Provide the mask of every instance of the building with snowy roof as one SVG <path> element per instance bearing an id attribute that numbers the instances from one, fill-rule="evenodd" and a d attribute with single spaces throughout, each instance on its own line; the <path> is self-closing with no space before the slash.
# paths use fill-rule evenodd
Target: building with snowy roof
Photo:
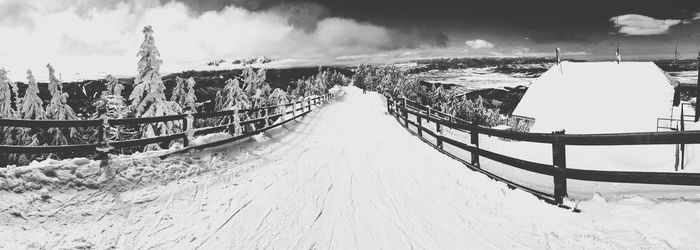
<path id="1" fill-rule="evenodd" d="M 532 124 L 530 132 L 550 132 L 564 129 L 568 133 L 605 133 L 628 132 L 649 132 L 657 130 L 657 118 L 670 117 L 674 91 L 663 71 L 652 62 L 562 62 L 555 65 L 533 82 L 514 111 L 513 115 Z"/>

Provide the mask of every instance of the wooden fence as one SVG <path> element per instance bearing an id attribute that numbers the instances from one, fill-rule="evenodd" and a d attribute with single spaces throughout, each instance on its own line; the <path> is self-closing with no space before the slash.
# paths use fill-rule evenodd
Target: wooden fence
<path id="1" fill-rule="evenodd" d="M 100 159 L 107 159 L 107 152 L 122 148 L 141 146 L 150 144 L 168 142 L 182 138 L 185 149 L 176 152 L 180 152 L 195 148 L 201 148 L 220 145 L 248 137 L 281 125 L 309 113 L 313 107 L 321 104 L 332 97 L 330 93 L 305 99 L 286 104 L 250 109 L 230 110 L 208 113 L 192 113 L 192 122 L 188 123 L 188 115 L 184 114 L 167 116 L 102 120 L 98 119 L 90 120 L 22 120 L 0 119 L 0 127 L 50 128 L 73 127 L 77 128 L 92 127 L 97 127 L 99 138 L 97 143 L 76 145 L 44 146 L 28 146 L 0 145 L 0 153 L 7 154 L 44 154 L 70 152 L 78 152 L 84 156 L 98 154 Z M 104 132 L 112 126 L 139 125 L 164 122 L 182 122 L 182 132 L 169 135 L 155 137 L 122 141 L 108 141 Z M 190 147 L 188 134 L 199 135 L 209 134 L 227 130 L 234 131 L 234 114 L 251 114 L 263 112 L 263 117 L 240 121 L 239 126 L 265 124 L 262 128 L 247 132 L 229 139 Z M 194 124 L 196 120 L 219 119 L 219 121 L 228 121 L 224 124 L 210 127 L 198 128 L 188 127 L 188 124 Z M 288 114 L 293 114 L 294 116 L 281 122 L 270 124 L 271 122 Z M 274 114 L 267 113 L 281 107 L 286 109 L 280 113 Z M 293 108 L 288 109 L 289 105 Z"/>
<path id="2" fill-rule="evenodd" d="M 387 106 L 388 112 L 404 122 L 406 129 L 410 125 L 415 126 L 419 137 L 423 138 L 423 134 L 428 134 L 436 139 L 436 144 L 423 140 L 446 154 L 461 161 L 473 170 L 483 173 L 512 187 L 521 189 L 551 202 L 561 205 L 567 194 L 567 179 L 601 182 L 700 186 L 700 174 L 690 173 L 607 171 L 566 168 L 566 145 L 586 146 L 639 145 L 672 144 L 700 144 L 700 131 L 664 132 L 633 133 L 589 134 L 567 134 L 563 131 L 557 131 L 550 133 L 527 133 L 493 129 L 479 126 L 445 113 L 434 110 L 403 98 L 392 100 L 388 97 Z M 518 159 L 486 150 L 479 147 L 479 134 L 517 141 L 552 144 L 552 164 L 545 164 Z M 523 170 L 553 177 L 554 187 L 554 193 L 550 194 L 535 190 L 513 182 L 482 169 L 479 162 L 481 156 L 503 164 Z M 443 150 L 443 143 L 447 143 L 471 153 L 471 162 L 467 162 Z M 463 142 L 458 139 L 446 137 L 441 133 L 443 126 L 470 134 L 470 143 Z M 423 120 L 434 122 L 436 131 L 424 128 L 422 124 Z M 409 119 L 408 114 L 416 116 L 416 122 Z"/>

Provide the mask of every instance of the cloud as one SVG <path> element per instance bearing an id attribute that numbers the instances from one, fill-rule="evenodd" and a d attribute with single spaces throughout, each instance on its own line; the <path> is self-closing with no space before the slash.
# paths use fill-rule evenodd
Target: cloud
<path id="1" fill-rule="evenodd" d="M 478 39 L 474 40 L 469 40 L 465 42 L 465 44 L 473 49 L 480 49 L 488 48 L 492 48 L 496 47 L 491 43 L 481 39 Z"/>
<path id="2" fill-rule="evenodd" d="M 615 23 L 617 19 L 619 32 L 629 35 L 657 35 L 666 34 L 671 26 L 673 26 L 682 23 L 682 20 L 674 19 L 668 19 L 662 20 L 642 15 L 634 14 L 628 14 L 610 18 L 609 21 Z"/>
<path id="3" fill-rule="evenodd" d="M 695 20 L 700 20 L 700 12 L 699 12 L 697 13 L 696 13 L 694 18 L 692 19 Z"/>
<path id="4" fill-rule="evenodd" d="M 0 4 L 0 33 L 4 37 L 0 50 L 0 66 L 9 69 L 12 81 L 24 81 L 26 69 L 32 69 L 38 79 L 44 79 L 45 65 L 50 62 L 61 72 L 64 80 L 101 77 L 107 74 L 126 75 L 135 75 L 137 60 L 136 53 L 143 38 L 141 31 L 144 25 L 153 26 L 156 43 L 164 63 L 160 69 L 164 72 L 177 72 L 214 59 L 229 59 L 254 56 L 265 56 L 281 59 L 306 58 L 320 61 L 346 55 L 375 54 L 390 50 L 428 46 L 444 46 L 447 37 L 441 33 L 428 33 L 418 30 L 397 30 L 387 27 L 346 18 L 330 17 L 327 9 L 321 6 L 305 3 L 295 8 L 290 7 L 293 3 L 285 3 L 284 7 L 259 7 L 257 11 L 232 5 L 214 10 L 195 10 L 183 2 L 151 0 L 142 1 L 130 0 L 83 1 L 79 0 L 2 0 Z"/>

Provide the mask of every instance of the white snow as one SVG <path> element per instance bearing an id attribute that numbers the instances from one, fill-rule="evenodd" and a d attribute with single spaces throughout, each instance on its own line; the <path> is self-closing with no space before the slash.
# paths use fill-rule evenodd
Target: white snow
<path id="1" fill-rule="evenodd" d="M 619 64 L 615 62 L 564 62 L 554 66 L 533 82 L 512 114 L 536 119 L 531 131 L 548 133 L 556 130 L 565 129 L 567 133 L 603 133 L 626 132 L 647 132 L 656 131 L 657 118 L 669 116 L 674 90 L 663 73 L 653 62 L 623 62 Z"/>
<path id="2" fill-rule="evenodd" d="M 472 91 L 482 89 L 491 88 L 502 89 L 507 87 L 512 88 L 519 86 L 526 86 L 530 85 L 533 79 L 525 77 L 521 77 L 511 74 L 507 74 L 494 72 L 495 67 L 487 67 L 485 68 L 451 69 L 445 70 L 434 70 L 417 74 L 422 79 L 428 82 L 434 83 L 455 84 L 462 87 L 462 91 Z"/>
<path id="3" fill-rule="evenodd" d="M 386 105 L 377 93 L 364 94 L 356 87 L 348 87 L 340 100 L 314 112 L 301 119 L 265 133 L 270 138 L 261 142 L 247 141 L 222 147 L 219 152 L 184 156 L 159 163 L 188 167 L 199 165 L 226 166 L 220 170 L 167 183 L 142 186 L 132 189 L 69 190 L 49 193 L 51 199 L 43 200 L 33 193 L 17 194 L 0 190 L 0 248 L 73 248 L 80 247 L 130 249 L 134 248 L 185 249 L 311 249 L 475 249 L 532 248 L 543 249 L 580 248 L 595 249 L 628 248 L 633 249 L 696 248 L 700 242 L 700 204 L 691 202 L 654 202 L 637 196 L 609 202 L 599 196 L 577 204 L 583 213 L 574 213 L 545 203 L 524 192 L 510 189 L 466 168 L 461 164 L 431 148 L 408 132 L 392 117 L 386 114 Z"/>

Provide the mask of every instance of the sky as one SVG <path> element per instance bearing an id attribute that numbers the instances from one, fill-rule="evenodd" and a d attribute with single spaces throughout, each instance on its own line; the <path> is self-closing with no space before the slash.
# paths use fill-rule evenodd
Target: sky
<path id="1" fill-rule="evenodd" d="M 213 60 L 263 56 L 281 60 L 291 65 L 365 62 L 378 63 L 431 57 L 534 56 L 553 56 L 556 47 L 560 47 L 565 57 L 588 60 L 612 60 L 619 39 L 623 60 L 646 60 L 672 58 L 677 43 L 682 58 L 695 59 L 700 48 L 700 2 L 680 0 L 671 1 L 593 0 L 584 1 L 522 0 L 457 1 L 435 0 L 319 0 L 313 1 L 273 0 L 0 0 L 0 66 L 9 70 L 12 81 L 25 81 L 27 69 L 32 69 L 38 79 L 46 79 L 46 64 L 51 63 L 65 80 L 100 77 L 107 74 L 135 75 L 137 60 L 136 53 L 143 39 L 142 28 L 148 24 L 153 27 L 156 44 L 163 60 L 162 72 L 174 72 L 195 68 Z"/>

